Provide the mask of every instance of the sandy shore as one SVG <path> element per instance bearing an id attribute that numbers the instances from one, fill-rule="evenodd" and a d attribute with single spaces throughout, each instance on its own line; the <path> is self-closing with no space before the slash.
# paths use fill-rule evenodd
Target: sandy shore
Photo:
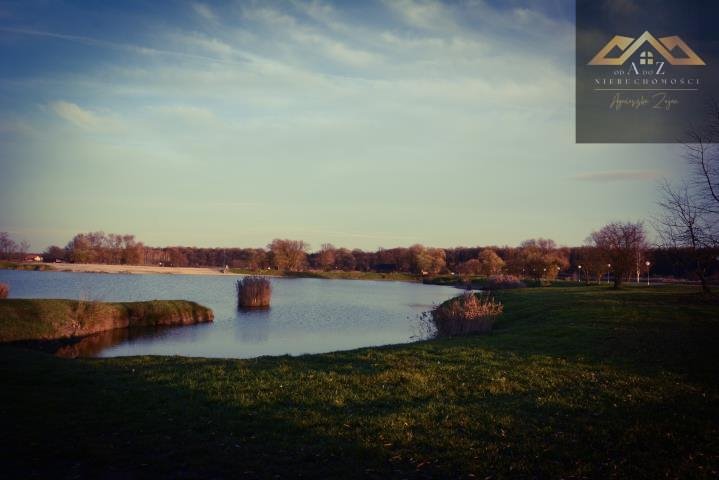
<path id="1" fill-rule="evenodd" d="M 219 268 L 191 267 L 166 267 L 142 265 L 112 265 L 96 264 L 58 263 L 50 265 L 57 271 L 87 272 L 98 273 L 113 273 L 136 274 L 174 274 L 197 275 L 235 275 L 230 273 L 223 273 Z"/>

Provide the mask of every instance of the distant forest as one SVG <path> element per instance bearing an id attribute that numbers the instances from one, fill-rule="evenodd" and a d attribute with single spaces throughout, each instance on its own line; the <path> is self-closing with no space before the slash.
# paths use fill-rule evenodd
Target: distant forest
<path id="1" fill-rule="evenodd" d="M 286 271 L 331 270 L 374 272 L 402 272 L 420 275 L 439 275 L 446 274 L 481 275 L 508 274 L 539 279 L 581 275 L 588 280 L 597 280 L 618 274 L 616 267 L 611 266 L 612 252 L 603 248 L 599 239 L 582 247 L 563 247 L 548 239 L 533 239 L 523 242 L 517 247 L 501 246 L 436 248 L 414 245 L 408 247 L 382 248 L 374 251 L 340 248 L 324 243 L 318 251 L 310 251 L 308 244 L 300 240 L 275 239 L 265 248 L 207 248 L 172 246 L 168 247 L 150 247 L 137 240 L 134 235 L 106 234 L 102 232 L 76 234 L 65 247 L 51 246 L 43 254 L 43 260 L 50 262 L 58 261 L 83 263 L 153 265 L 185 267 L 226 267 L 251 271 L 271 269 Z M 639 243 L 633 246 L 632 256 L 625 261 L 621 274 L 628 279 L 636 275 L 646 275 L 645 263 L 650 262 L 651 275 L 693 279 L 696 275 L 696 252 L 683 248 L 659 248 Z M 710 261 L 704 275 L 710 278 L 719 276 L 719 249 L 707 249 L 703 253 Z M 7 258 L 13 256 L 12 249 L 0 252 Z"/>

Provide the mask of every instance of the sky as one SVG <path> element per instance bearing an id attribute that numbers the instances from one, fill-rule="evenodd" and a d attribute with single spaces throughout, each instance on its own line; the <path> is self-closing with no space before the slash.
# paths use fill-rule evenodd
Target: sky
<path id="1" fill-rule="evenodd" d="M 468 0 L 446 2 L 411 0 L 326 1 L 138 2 L 24 1 L 0 3 L 0 228 L 39 251 L 51 244 L 63 245 L 77 232 L 133 233 L 148 245 L 263 246 L 274 238 L 303 239 L 315 250 L 327 241 L 337 246 L 371 249 L 420 243 L 431 246 L 515 245 L 527 238 L 547 237 L 565 245 L 581 245 L 587 236 L 607 222 L 648 219 L 655 211 L 661 178 L 678 179 L 685 168 L 677 145 L 577 145 L 574 141 L 574 1 Z M 612 0 L 606 6 L 625 4 L 631 0 Z"/>

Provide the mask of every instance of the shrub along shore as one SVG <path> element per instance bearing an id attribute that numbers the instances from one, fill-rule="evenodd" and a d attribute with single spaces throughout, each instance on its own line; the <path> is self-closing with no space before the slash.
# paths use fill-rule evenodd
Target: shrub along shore
<path id="1" fill-rule="evenodd" d="M 118 328 L 183 325 L 210 322 L 214 319 L 212 310 L 193 302 L 182 300 L 158 300 L 138 302 L 115 302 L 111 303 L 58 299 L 0 299 L 0 342 L 36 341 L 55 340 L 80 337 Z"/>
<path id="2" fill-rule="evenodd" d="M 0 447 L 6 458 L 2 472 L 10 477 L 249 478 L 579 478 L 715 478 L 719 469 L 719 376 L 717 365 L 719 301 L 689 286 L 659 286 L 619 289 L 595 286 L 582 288 L 554 287 L 495 291 L 505 310 L 489 334 L 298 357 L 265 357 L 248 360 L 187 358 L 156 356 L 69 360 L 9 347 L 0 347 L 0 411 L 5 419 Z"/>

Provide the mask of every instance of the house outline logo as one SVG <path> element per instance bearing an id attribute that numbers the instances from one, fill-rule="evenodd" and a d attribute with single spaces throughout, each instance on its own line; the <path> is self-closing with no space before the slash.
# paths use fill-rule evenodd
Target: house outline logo
<path id="1" fill-rule="evenodd" d="M 622 65 L 641 47 L 646 43 L 652 46 L 669 64 L 677 66 L 706 66 L 705 62 L 678 36 L 670 36 L 657 39 L 647 30 L 638 38 L 615 35 L 592 59 L 587 65 L 600 66 L 615 66 Z M 653 64 L 652 52 L 646 51 L 641 54 L 641 63 Z M 606 57 L 615 48 L 619 48 L 623 53 L 618 57 Z M 676 48 L 680 49 L 686 57 L 677 58 L 670 52 Z"/>

